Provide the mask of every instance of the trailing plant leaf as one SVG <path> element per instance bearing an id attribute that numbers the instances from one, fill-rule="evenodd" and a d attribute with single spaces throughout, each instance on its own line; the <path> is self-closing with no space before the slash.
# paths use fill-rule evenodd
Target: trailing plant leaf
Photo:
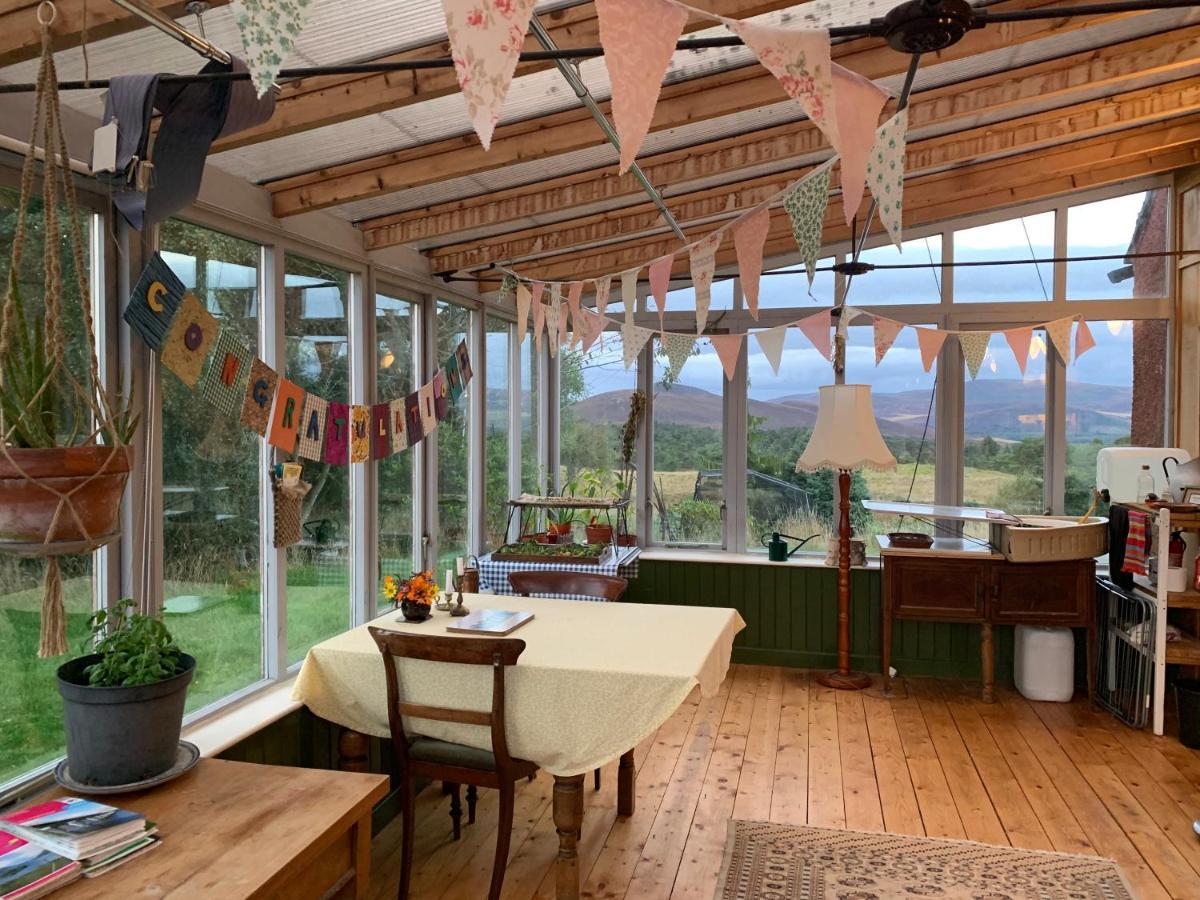
<path id="1" fill-rule="evenodd" d="M 162 681 L 177 674 L 181 651 L 159 616 L 148 616 L 136 612 L 133 599 L 124 599 L 113 608 L 98 611 L 89 620 L 91 648 L 85 643 L 85 652 L 99 653 L 102 659 L 84 669 L 91 686 L 106 687 L 143 685 Z"/>

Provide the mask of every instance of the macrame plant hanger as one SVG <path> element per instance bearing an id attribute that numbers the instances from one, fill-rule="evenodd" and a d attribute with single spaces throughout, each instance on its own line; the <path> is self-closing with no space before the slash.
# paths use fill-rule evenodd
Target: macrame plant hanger
<path id="1" fill-rule="evenodd" d="M 36 176 L 36 147 L 39 141 L 44 152 L 41 193 L 45 226 L 43 245 L 43 315 L 42 350 L 49 365 L 40 383 L 20 407 L 0 403 L 0 452 L 10 468 L 22 479 L 58 499 L 41 545 L 0 546 L 22 555 L 46 558 L 38 656 L 58 656 L 67 651 L 63 588 L 57 555 L 89 553 L 114 540 L 115 534 L 90 534 L 80 510 L 83 493 L 99 478 L 119 478 L 122 491 L 128 474 L 128 449 L 118 433 L 117 420 L 101 383 L 87 269 L 78 207 L 61 120 L 50 28 L 58 12 L 49 0 L 39 5 L 37 16 L 41 31 L 41 51 L 31 133 L 23 165 L 7 287 L 0 326 L 0 392 L 11 386 L 15 368 L 9 352 L 26 357 L 33 348 L 19 294 L 19 273 L 25 244 L 28 213 Z M 65 470 L 60 478 L 31 474 L 29 460 L 13 443 L 18 430 L 36 415 L 47 394 L 53 397 L 62 390 L 58 403 L 70 403 L 77 412 L 72 429 L 77 433 L 88 427 L 83 441 L 72 441 L 72 446 L 99 446 L 102 435 L 108 451 L 95 470 L 83 478 Z M 64 331 L 63 276 L 57 252 L 65 214 L 75 289 L 79 297 L 89 356 L 87 376 L 80 380 L 68 364 Z M 61 438 L 56 425 L 50 440 L 56 444 Z M 79 421 L 85 413 L 90 422 L 84 427 Z M 15 421 L 8 415 L 16 409 Z"/>

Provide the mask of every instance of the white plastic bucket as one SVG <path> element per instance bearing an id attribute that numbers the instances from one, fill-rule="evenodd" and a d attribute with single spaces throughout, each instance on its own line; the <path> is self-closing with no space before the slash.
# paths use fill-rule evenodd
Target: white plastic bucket
<path id="1" fill-rule="evenodd" d="M 1074 694 L 1074 634 L 1070 628 L 1017 625 L 1015 631 L 1014 677 L 1017 689 L 1026 698 L 1034 701 L 1069 702 Z"/>

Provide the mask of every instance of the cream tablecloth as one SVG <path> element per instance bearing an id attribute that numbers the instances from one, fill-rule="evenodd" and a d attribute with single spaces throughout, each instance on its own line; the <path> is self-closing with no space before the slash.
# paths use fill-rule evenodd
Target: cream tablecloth
<path id="1" fill-rule="evenodd" d="M 509 636 L 526 641 L 526 649 L 506 679 L 507 732 L 510 754 L 532 761 L 551 774 L 565 776 L 581 774 L 613 760 L 654 732 L 698 684 L 703 696 L 714 695 L 727 674 L 734 637 L 746 624 L 734 609 L 615 603 L 597 603 L 490 595 L 466 595 L 467 607 L 534 611 L 536 618 Z M 364 625 L 312 647 L 304 662 L 292 696 L 319 716 L 353 730 L 382 737 L 389 736 L 384 666 Z M 403 697 L 411 702 L 480 710 L 491 709 L 491 669 L 403 659 L 398 667 Z M 485 728 L 420 720 L 404 725 L 432 737 L 490 749 L 490 736 Z M 446 635 L 445 626 L 453 620 L 444 612 L 421 624 L 405 623 L 394 610 L 374 620 L 375 626 L 403 632 Z"/>

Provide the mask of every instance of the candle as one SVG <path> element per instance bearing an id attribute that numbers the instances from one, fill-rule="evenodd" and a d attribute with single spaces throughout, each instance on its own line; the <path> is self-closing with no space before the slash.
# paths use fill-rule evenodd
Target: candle
<path id="1" fill-rule="evenodd" d="M 449 593 L 453 587 L 453 574 L 451 569 L 447 567 L 445 575 L 445 583 L 442 590 L 446 593 Z"/>
<path id="2" fill-rule="evenodd" d="M 457 573 L 460 577 L 464 574 L 465 570 L 465 562 L 463 557 L 457 557 L 456 560 Z"/>

